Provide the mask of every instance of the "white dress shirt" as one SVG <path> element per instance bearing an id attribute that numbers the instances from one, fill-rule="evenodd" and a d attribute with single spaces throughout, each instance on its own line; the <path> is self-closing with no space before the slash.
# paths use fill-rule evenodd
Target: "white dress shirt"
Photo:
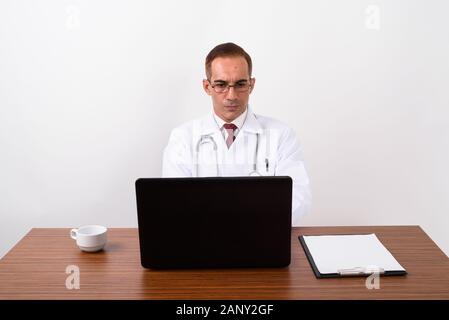
<path id="1" fill-rule="evenodd" d="M 246 118 L 248 111 L 248 106 L 243 113 L 238 117 L 231 122 L 233 124 L 237 126 L 237 129 L 234 130 L 234 136 L 237 137 L 238 133 L 242 127 L 246 119 Z M 218 126 L 219 127 L 225 141 L 226 141 L 229 134 L 227 130 L 222 126 L 227 123 L 229 123 L 222 119 L 214 112 L 213 111 L 213 115 L 216 122 Z"/>

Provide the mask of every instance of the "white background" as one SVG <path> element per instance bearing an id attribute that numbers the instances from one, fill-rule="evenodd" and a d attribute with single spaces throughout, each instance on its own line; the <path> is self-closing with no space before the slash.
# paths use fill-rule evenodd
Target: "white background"
<path id="1" fill-rule="evenodd" d="M 252 55 L 257 83 L 250 102 L 254 112 L 283 120 L 295 129 L 302 143 L 312 185 L 313 210 L 303 221 L 303 225 L 420 225 L 448 255 L 449 249 L 449 87 L 449 6 L 447 1 L 390 0 L 232 1 L 169 1 L 121 1 L 1 0 L 0 5 L 0 257 L 33 227 L 75 227 L 85 224 L 102 224 L 109 227 L 137 227 L 134 185 L 136 178 L 160 176 L 162 151 L 174 126 L 210 111 L 210 99 L 201 89 L 204 59 L 211 48 L 220 43 L 230 41 L 240 44 Z"/>

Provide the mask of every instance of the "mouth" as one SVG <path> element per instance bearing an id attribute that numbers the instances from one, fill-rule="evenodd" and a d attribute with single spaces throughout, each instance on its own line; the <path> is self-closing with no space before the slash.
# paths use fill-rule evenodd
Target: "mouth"
<path id="1" fill-rule="evenodd" d="M 234 111 L 238 109 L 238 105 L 232 105 L 230 106 L 224 106 L 226 110 L 230 111 Z"/>

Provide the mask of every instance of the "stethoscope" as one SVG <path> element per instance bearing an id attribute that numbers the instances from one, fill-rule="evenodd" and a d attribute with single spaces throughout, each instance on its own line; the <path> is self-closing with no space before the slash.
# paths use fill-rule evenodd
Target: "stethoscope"
<path id="1" fill-rule="evenodd" d="M 212 143 L 215 155 L 216 161 L 216 176 L 220 176 L 218 160 L 218 149 L 217 144 L 215 140 L 210 133 L 205 135 L 201 135 L 197 143 L 196 148 L 196 172 L 197 178 L 199 175 L 199 154 L 201 145 L 202 145 L 208 142 Z M 258 171 L 257 164 L 259 149 L 260 133 L 256 133 L 256 145 L 253 162 L 252 166 L 252 170 L 249 174 L 249 176 L 261 176 L 260 172 Z M 265 166 L 267 173 L 269 170 L 269 164 L 268 157 L 265 157 Z"/>

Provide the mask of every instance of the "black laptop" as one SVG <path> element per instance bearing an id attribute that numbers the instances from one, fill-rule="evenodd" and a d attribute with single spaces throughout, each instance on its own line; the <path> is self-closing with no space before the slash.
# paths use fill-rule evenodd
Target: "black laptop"
<path id="1" fill-rule="evenodd" d="M 292 178 L 284 176 L 274 177 L 218 177 L 196 178 L 141 178 L 136 181 L 136 191 L 141 261 L 142 266 L 146 268 L 224 268 L 247 267 L 284 267 L 290 265 L 291 253 L 291 222 Z"/>

